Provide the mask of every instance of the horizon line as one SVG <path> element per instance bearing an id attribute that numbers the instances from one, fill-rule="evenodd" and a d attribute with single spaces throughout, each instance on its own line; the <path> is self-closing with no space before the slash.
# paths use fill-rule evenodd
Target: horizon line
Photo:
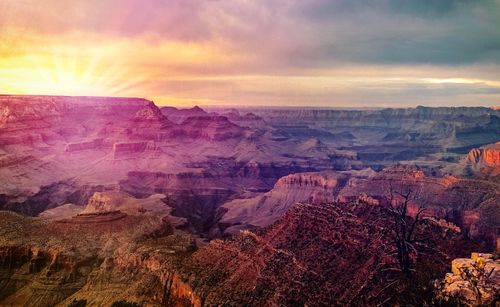
<path id="1" fill-rule="evenodd" d="M 387 106 L 351 106 L 353 107 L 342 106 L 302 105 L 304 106 L 296 105 L 292 106 L 274 105 L 248 105 L 210 104 L 202 105 L 204 104 L 193 104 L 181 106 L 177 104 L 169 104 L 165 105 L 156 103 L 154 99 L 145 97 L 123 96 L 117 96 L 109 95 L 111 96 L 93 95 L 64 95 L 42 94 L 4 94 L 0 93 L 0 97 L 50 97 L 73 98 L 97 98 L 102 99 L 106 98 L 119 99 L 140 99 L 150 101 L 160 108 L 165 107 L 171 107 L 183 109 L 187 109 L 196 107 L 205 108 L 237 109 L 240 108 L 249 109 L 253 108 L 266 109 L 292 109 L 296 108 L 307 109 L 342 109 L 347 110 L 370 109 L 374 110 L 381 109 L 406 109 L 427 108 L 485 108 L 495 110 L 500 110 L 500 105 L 484 106 L 486 105 L 450 106 L 445 105 L 427 106 L 423 105 L 407 106 L 408 107 L 400 106 L 389 107 Z"/>

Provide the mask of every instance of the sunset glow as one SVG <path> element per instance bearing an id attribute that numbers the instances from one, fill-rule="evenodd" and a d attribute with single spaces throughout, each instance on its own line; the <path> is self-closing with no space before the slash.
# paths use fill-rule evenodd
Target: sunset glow
<path id="1" fill-rule="evenodd" d="M 497 105 L 500 98 L 499 53 L 498 49 L 480 50 L 478 46 L 495 41 L 498 33 L 498 1 L 486 1 L 481 5 L 470 7 L 464 4 L 449 7 L 447 11 L 405 13 L 397 6 L 382 4 L 372 7 L 355 5 L 346 1 L 314 1 L 307 5 L 300 1 L 288 1 L 286 5 L 278 1 L 137 1 L 77 1 L 69 3 L 52 0 L 42 4 L 34 0 L 22 1 L 0 0 L 0 92 L 14 94 L 43 94 L 129 96 L 147 97 L 163 104 L 186 105 L 286 105 L 350 106 L 437 105 Z M 463 16 L 468 8 L 476 18 L 465 26 Z M 466 28 L 461 42 L 456 42 L 453 34 Z M 330 10 L 333 17 L 325 20 L 321 10 Z M 358 22 L 358 18 L 373 24 L 369 28 Z M 399 27 L 402 33 L 393 32 L 394 27 Z M 334 19 L 338 11 L 344 13 Z"/>

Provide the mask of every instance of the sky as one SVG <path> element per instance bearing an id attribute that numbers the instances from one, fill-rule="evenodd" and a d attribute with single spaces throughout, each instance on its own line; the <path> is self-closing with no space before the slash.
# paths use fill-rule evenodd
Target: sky
<path id="1" fill-rule="evenodd" d="M 24 94 L 126 96 L 149 98 L 161 105 L 189 106 L 198 105 L 259 106 L 387 107 L 436 106 L 500 106 L 500 0 L 42 0 L 0 0 L 0 94 Z"/>

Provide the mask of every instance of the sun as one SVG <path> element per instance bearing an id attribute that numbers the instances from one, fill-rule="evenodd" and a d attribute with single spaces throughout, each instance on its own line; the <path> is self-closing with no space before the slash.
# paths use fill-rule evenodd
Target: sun
<path id="1" fill-rule="evenodd" d="M 53 49 L 48 52 L 33 54 L 25 54 L 11 57 L 8 61 L 2 62 L 0 81 L 0 93 L 7 94 L 67 95 L 72 96 L 118 96 L 123 95 L 139 84 L 140 80 L 136 78 L 132 79 L 126 77 L 131 74 L 125 70 L 126 65 L 121 65 L 117 62 L 111 60 L 103 52 L 81 52 L 77 50 L 59 50 Z"/>

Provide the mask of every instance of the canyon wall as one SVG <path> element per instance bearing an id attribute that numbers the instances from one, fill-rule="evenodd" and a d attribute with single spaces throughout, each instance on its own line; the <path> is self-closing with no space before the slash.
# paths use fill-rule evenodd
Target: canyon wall
<path id="1" fill-rule="evenodd" d="M 467 164 L 471 167 L 473 174 L 481 178 L 490 178 L 493 180 L 500 181 L 500 142 L 497 143 L 477 148 L 472 149 L 469 153 L 467 157 Z"/>

